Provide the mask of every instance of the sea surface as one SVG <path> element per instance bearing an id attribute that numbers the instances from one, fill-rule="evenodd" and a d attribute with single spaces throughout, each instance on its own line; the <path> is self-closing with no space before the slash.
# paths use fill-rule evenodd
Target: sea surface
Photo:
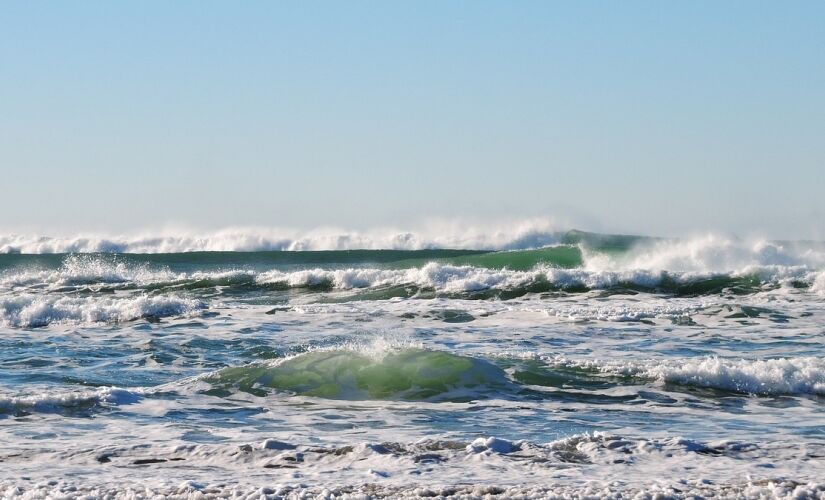
<path id="1" fill-rule="evenodd" d="M 706 236 L 682 239 L 648 238 L 562 231 L 423 240 L 405 233 L 382 239 L 348 235 L 299 240 L 257 235 L 224 235 L 215 239 L 171 236 L 124 239 L 0 237 L 0 497 L 366 498 L 437 497 L 460 498 L 612 498 L 682 497 L 825 498 L 825 244 L 814 242 L 782 242 Z"/>

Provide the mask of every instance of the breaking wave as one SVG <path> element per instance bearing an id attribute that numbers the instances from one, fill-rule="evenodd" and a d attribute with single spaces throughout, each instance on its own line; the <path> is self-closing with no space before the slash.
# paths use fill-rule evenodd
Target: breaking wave
<path id="1" fill-rule="evenodd" d="M 120 298 L 93 296 L 80 297 L 66 296 L 51 296 L 31 294 L 0 297 L 0 324 L 11 327 L 22 328 L 44 327 L 53 324 L 86 324 L 126 322 L 144 318 L 148 319 L 193 314 L 203 309 L 207 306 L 201 301 L 172 295 L 160 296 L 141 295 L 136 297 Z"/>

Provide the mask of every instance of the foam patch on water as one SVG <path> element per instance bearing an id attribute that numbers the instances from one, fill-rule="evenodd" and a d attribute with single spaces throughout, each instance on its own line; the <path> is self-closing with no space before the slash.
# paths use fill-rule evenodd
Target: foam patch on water
<path id="1" fill-rule="evenodd" d="M 52 324 L 92 324 L 125 322 L 143 318 L 155 318 L 196 314 L 207 306 L 203 302 L 174 295 L 125 297 L 88 296 L 84 297 L 59 296 L 32 294 L 22 294 L 11 296 L 0 296 L 0 324 L 11 327 L 22 328 L 42 327 Z"/>
<path id="2" fill-rule="evenodd" d="M 63 391 L 55 392 L 51 391 L 22 395 L 0 395 L 0 413 L 13 413 L 19 411 L 42 413 L 58 413 L 72 409 L 85 408 L 101 405 L 122 405 L 136 403 L 143 397 L 144 392 L 140 389 L 129 390 L 115 387 L 103 387 L 92 390 L 80 391 Z"/>
<path id="3" fill-rule="evenodd" d="M 825 484 L 810 479 L 814 471 L 793 475 L 794 468 L 807 466 L 807 458 L 794 446 L 763 448 L 750 443 L 726 440 L 705 443 L 678 437 L 655 438 L 628 438 L 602 433 L 578 434 L 546 443 L 483 436 L 471 442 L 433 439 L 423 439 L 416 442 L 358 442 L 327 445 L 271 440 L 244 444 L 125 445 L 111 445 L 52 455 L 36 453 L 23 459 L 38 467 L 35 480 L 25 482 L 8 479 L 0 483 L 0 493 L 10 496 L 23 495 L 27 498 L 85 495 L 112 498 L 364 498 L 650 498 L 818 498 L 825 494 Z M 43 462 L 59 460 L 58 468 L 74 463 L 95 468 L 96 473 L 80 481 L 54 479 L 54 466 L 43 470 Z M 788 459 L 792 468 L 776 470 L 749 467 L 753 460 L 768 463 Z M 20 466 L 19 457 L 9 466 Z M 814 455 L 822 450 L 809 450 Z"/>
<path id="4" fill-rule="evenodd" d="M 687 498 L 794 499 L 822 498 L 825 493 L 825 483 L 810 482 L 805 484 L 781 479 L 769 482 L 715 485 L 696 483 L 671 487 L 658 484 L 631 485 L 591 483 L 576 485 L 535 486 L 498 485 L 494 480 L 472 485 L 442 486 L 438 485 L 392 486 L 372 484 L 345 486 L 276 485 L 271 487 L 245 487 L 240 485 L 214 484 L 207 482 L 184 481 L 177 485 L 150 484 L 146 485 L 129 484 L 120 486 L 79 484 L 71 481 L 55 481 L 38 484 L 21 484 L 11 481 L 0 481 L 0 495 L 11 497 L 19 496 L 29 499 L 42 499 L 78 497 L 123 499 L 164 498 L 169 499 L 226 498 L 303 499 L 313 498 L 348 499 L 391 499 L 458 498 L 463 499 L 490 498 L 535 500 L 544 499 L 592 499 L 621 500 L 629 498 L 651 498 L 672 499 Z"/>

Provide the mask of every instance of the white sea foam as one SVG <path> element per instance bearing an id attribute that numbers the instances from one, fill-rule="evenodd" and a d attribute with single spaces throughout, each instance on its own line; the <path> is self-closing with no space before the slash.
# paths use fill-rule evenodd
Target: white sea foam
<path id="1" fill-rule="evenodd" d="M 661 382 L 674 383 L 754 394 L 812 394 L 825 395 L 825 359 L 817 357 L 805 357 L 770 359 L 765 360 L 727 359 L 716 357 L 708 357 L 695 359 L 634 361 L 571 360 L 560 357 L 546 358 L 551 364 L 596 370 L 607 375 L 628 376 L 656 380 Z"/>
<path id="2" fill-rule="evenodd" d="M 174 295 L 156 296 L 141 295 L 136 297 L 118 297 L 94 296 L 78 297 L 31 294 L 0 296 L 0 324 L 12 327 L 40 327 L 55 323 L 83 324 L 108 323 L 131 321 L 139 318 L 177 316 L 195 313 L 206 307 L 202 302 Z"/>
<path id="3" fill-rule="evenodd" d="M 413 443 L 393 442 L 358 442 L 331 447 L 270 439 L 241 445 L 187 443 L 175 446 L 107 444 L 103 447 L 56 454 L 32 453 L 33 457 L 18 458 L 8 465 L 16 468 L 28 462 L 25 481 L 10 478 L 0 482 L 0 494 L 10 497 L 39 498 L 87 496 L 113 498 L 396 498 L 716 498 L 821 498 L 825 492 L 825 484 L 812 480 L 816 470 L 799 470 L 807 464 L 794 446 L 771 449 L 735 441 L 702 442 L 676 437 L 659 439 L 627 438 L 598 432 L 575 435 L 544 444 L 483 436 L 470 443 L 425 439 Z M 54 473 L 74 464 L 96 466 L 95 474 L 77 480 Z M 748 459 L 776 463 L 782 468 L 754 468 Z"/>
<path id="4" fill-rule="evenodd" d="M 825 498 L 825 483 L 811 482 L 801 484 L 788 479 L 715 485 L 699 482 L 669 486 L 653 482 L 629 485 L 618 482 L 605 484 L 591 479 L 578 485 L 558 484 L 550 486 L 527 485 L 521 486 L 499 485 L 494 481 L 486 481 L 471 485 L 441 485 L 437 484 L 398 486 L 374 484 L 335 486 L 284 485 L 280 483 L 264 487 L 236 484 L 184 481 L 176 486 L 152 482 L 142 484 L 124 483 L 119 485 L 78 483 L 71 481 L 54 481 L 32 484 L 10 481 L 0 481 L 0 495 L 10 498 L 41 499 L 66 498 L 157 499 L 193 500 L 202 498 L 279 499 L 291 500 L 310 499 L 392 499 L 455 498 L 459 499 L 500 498 L 529 500 L 592 499 L 620 500 L 630 498 L 679 499 L 683 498 L 764 499 L 788 500 Z M 373 479 L 380 479 L 380 475 L 374 474 Z"/>

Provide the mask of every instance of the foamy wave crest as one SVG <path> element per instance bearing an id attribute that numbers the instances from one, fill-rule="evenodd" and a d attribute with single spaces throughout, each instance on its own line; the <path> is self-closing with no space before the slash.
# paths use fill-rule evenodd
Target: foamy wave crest
<path id="1" fill-rule="evenodd" d="M 441 248 L 502 250 L 536 248 L 557 243 L 560 237 L 559 226 L 547 219 L 533 219 L 521 222 L 477 225 L 453 223 L 432 223 L 419 230 L 409 231 L 390 229 L 377 229 L 360 232 L 337 229 L 321 229 L 310 231 L 264 228 L 232 228 L 209 232 L 177 231 L 150 235 L 89 235 L 70 237 L 57 237 L 33 235 L 0 235 L 0 253 L 46 254 L 51 253 L 171 253 L 205 251 L 263 251 L 286 250 L 297 251 L 322 250 L 381 249 L 412 250 Z"/>
<path id="2" fill-rule="evenodd" d="M 408 285 L 448 292 L 459 292 L 483 290 L 494 288 L 516 287 L 537 279 L 538 272 L 520 272 L 504 270 L 494 270 L 469 266 L 455 266 L 430 263 L 420 268 L 395 270 L 354 268 L 335 270 L 315 269 L 292 272 L 270 271 L 260 275 L 255 279 L 260 283 L 283 283 L 293 287 L 328 285 L 340 289 L 366 288 L 387 286 Z"/>
<path id="3" fill-rule="evenodd" d="M 66 292 L 80 289 L 94 291 L 103 287 L 111 291 L 143 288 L 237 286 L 257 285 L 328 290 L 360 290 L 403 287 L 413 294 L 419 291 L 434 291 L 438 293 L 457 294 L 490 291 L 520 291 L 524 293 L 554 290 L 592 290 L 626 286 L 646 290 L 657 290 L 690 294 L 714 293 L 729 287 L 737 287 L 750 292 L 758 292 L 767 284 L 804 283 L 813 292 L 825 295 L 825 279 L 822 274 L 803 267 L 750 270 L 728 273 L 671 272 L 640 269 L 612 271 L 580 268 L 566 269 L 540 264 L 529 270 L 514 270 L 432 262 L 416 267 L 402 269 L 353 267 L 339 269 L 317 268 L 288 271 L 274 269 L 266 271 L 235 269 L 216 271 L 172 272 L 167 268 L 151 268 L 147 266 L 112 262 L 98 257 L 70 256 L 62 267 L 50 270 L 12 269 L 0 274 L 0 290 L 19 292 Z"/>
<path id="4" fill-rule="evenodd" d="M 754 276 L 761 282 L 784 282 L 790 280 L 813 282 L 817 274 L 806 268 L 792 269 L 779 267 L 771 272 L 766 269 L 741 271 L 729 274 L 705 272 L 687 272 L 679 273 L 641 269 L 618 270 L 566 269 L 540 265 L 529 271 L 522 271 L 442 264 L 432 262 L 418 268 L 402 269 L 352 268 L 332 270 L 319 268 L 289 272 L 274 270 L 258 274 L 254 279 L 260 284 L 281 284 L 291 287 L 327 287 L 344 290 L 398 286 L 407 286 L 447 293 L 461 293 L 491 290 L 508 290 L 534 288 L 540 290 L 551 288 L 572 289 L 603 289 L 625 285 L 654 289 L 661 287 L 678 289 L 717 278 L 725 278 L 733 285 L 736 279 Z M 716 287 L 721 288 L 727 284 L 720 282 Z"/>
<path id="5" fill-rule="evenodd" d="M 206 307 L 202 302 L 173 295 L 161 296 L 150 296 L 144 295 L 128 298 L 92 297 L 58 297 L 28 294 L 0 297 L 0 324 L 18 328 L 41 327 L 56 323 L 83 324 L 124 322 L 144 318 L 154 318 L 192 314 Z"/>
<path id="6" fill-rule="evenodd" d="M 23 395 L 0 395 L 0 413 L 9 413 L 21 411 L 29 412 L 48 413 L 60 412 L 78 408 L 86 408 L 101 405 L 119 405 L 135 403 L 143 397 L 143 391 L 139 389 L 130 390 L 114 387 L 102 387 L 93 390 L 81 391 L 45 392 Z"/>
<path id="7" fill-rule="evenodd" d="M 733 391 L 742 393 L 767 395 L 778 394 L 808 394 L 825 395 L 825 359 L 814 357 L 785 358 L 764 360 L 726 359 L 712 357 L 697 359 L 686 359 L 678 361 L 572 361 L 561 358 L 549 358 L 550 364 L 597 371 L 606 375 L 625 376 L 655 380 L 666 383 L 671 383 Z"/>
<path id="8" fill-rule="evenodd" d="M 541 282 L 563 287 L 568 286 L 584 286 L 590 288 L 603 288 L 626 282 L 653 287 L 661 281 L 661 276 L 644 271 L 612 272 L 591 272 L 584 270 L 569 270 L 540 266 L 530 271 L 515 271 L 430 263 L 418 268 L 389 270 L 354 268 L 334 270 L 316 269 L 291 272 L 272 271 L 260 274 L 256 279 L 259 283 L 283 283 L 293 287 L 328 285 L 340 289 L 350 289 L 408 285 L 445 292 L 470 292 L 494 289 L 513 289 Z"/>

